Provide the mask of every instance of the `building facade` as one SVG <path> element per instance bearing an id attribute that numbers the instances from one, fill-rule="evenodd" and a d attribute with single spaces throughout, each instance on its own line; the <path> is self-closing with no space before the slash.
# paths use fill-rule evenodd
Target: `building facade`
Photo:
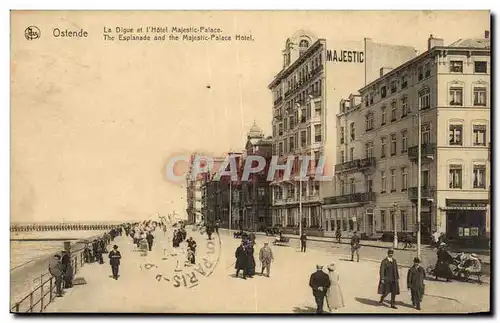
<path id="1" fill-rule="evenodd" d="M 191 166 L 186 176 L 187 208 L 188 222 L 189 224 L 200 223 L 202 220 L 202 186 L 204 178 L 202 175 L 198 176 L 196 179 L 192 179 L 192 170 Z M 190 165 L 193 165 L 193 162 L 195 154 L 192 154 L 191 161 Z"/>
<path id="2" fill-rule="evenodd" d="M 444 232 L 449 240 L 457 244 L 486 244 L 490 234 L 490 218 L 488 205 L 490 168 L 488 145 L 491 131 L 490 116 L 490 41 L 486 32 L 484 39 L 462 39 L 446 47 L 443 40 L 429 37 L 427 51 L 393 70 L 381 69 L 379 78 L 359 90 L 359 94 L 341 102 L 341 110 L 338 116 L 338 162 L 335 168 L 336 194 L 324 204 L 328 209 L 327 220 L 335 229 L 340 227 L 342 231 L 357 229 L 367 236 L 375 236 L 386 233 L 415 231 L 417 222 L 418 140 L 418 119 L 421 119 L 421 179 L 422 195 L 421 226 L 423 238 L 428 238 L 433 231 Z"/>
<path id="3" fill-rule="evenodd" d="M 334 182 L 320 182 L 314 176 L 322 156 L 324 161 L 323 175 L 332 175 L 337 156 L 336 151 L 336 115 L 329 111 L 336 111 L 339 100 L 349 94 L 351 90 L 376 78 L 376 66 L 398 65 L 414 57 L 416 52 L 413 47 L 377 44 L 368 39 L 361 41 L 330 41 L 319 39 L 311 33 L 300 30 L 287 40 L 283 52 L 283 67 L 268 86 L 273 95 L 273 139 L 272 143 L 273 155 L 279 156 L 279 164 L 285 164 L 289 155 L 310 157 L 307 180 L 300 182 L 294 180 L 302 166 L 297 156 L 295 160 L 291 178 L 285 181 L 280 173 L 272 184 L 272 212 L 273 224 L 282 226 L 296 232 L 301 222 L 310 235 L 323 234 L 325 222 L 322 213 L 322 198 L 334 195 Z M 302 203 L 302 216 L 299 215 L 300 205 Z"/>

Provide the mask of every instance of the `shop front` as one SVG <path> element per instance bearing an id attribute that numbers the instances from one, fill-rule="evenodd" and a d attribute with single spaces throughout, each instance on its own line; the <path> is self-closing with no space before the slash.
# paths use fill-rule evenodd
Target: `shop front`
<path id="1" fill-rule="evenodd" d="M 486 218 L 488 204 L 488 200 L 466 200 L 446 199 L 446 207 L 441 209 L 446 212 L 447 227 L 446 228 L 446 235 L 447 239 L 451 245 L 469 248 L 488 248 L 489 239 L 487 235 Z"/>

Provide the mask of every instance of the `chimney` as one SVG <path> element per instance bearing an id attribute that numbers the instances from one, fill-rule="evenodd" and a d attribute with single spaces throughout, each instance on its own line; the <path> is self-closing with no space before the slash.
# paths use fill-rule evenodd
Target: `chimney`
<path id="1" fill-rule="evenodd" d="M 444 46 L 444 40 L 439 38 L 434 38 L 432 34 L 431 34 L 428 40 L 428 50 L 430 50 L 434 47 L 439 46 Z"/>
<path id="2" fill-rule="evenodd" d="M 489 39 L 490 35 L 490 33 L 487 29 L 484 33 L 484 37 L 485 39 Z"/>

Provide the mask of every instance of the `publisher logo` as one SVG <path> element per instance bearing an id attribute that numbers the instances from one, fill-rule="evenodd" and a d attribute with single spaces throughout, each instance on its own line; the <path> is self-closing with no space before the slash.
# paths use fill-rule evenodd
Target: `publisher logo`
<path id="1" fill-rule="evenodd" d="M 40 38 L 41 34 L 41 32 L 39 28 L 35 26 L 30 26 L 25 29 L 25 38 L 28 40 L 34 40 Z"/>

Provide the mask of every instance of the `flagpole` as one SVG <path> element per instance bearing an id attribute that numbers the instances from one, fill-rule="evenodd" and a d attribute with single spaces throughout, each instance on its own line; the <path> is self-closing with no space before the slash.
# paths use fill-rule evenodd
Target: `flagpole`
<path id="1" fill-rule="evenodd" d="M 421 187 L 421 167 L 422 159 L 421 161 L 422 155 L 422 136 L 421 113 L 422 112 L 418 111 L 418 148 L 417 173 L 418 171 L 417 189 L 418 193 L 417 194 L 417 257 L 421 260 L 421 200 L 422 196 Z"/>

